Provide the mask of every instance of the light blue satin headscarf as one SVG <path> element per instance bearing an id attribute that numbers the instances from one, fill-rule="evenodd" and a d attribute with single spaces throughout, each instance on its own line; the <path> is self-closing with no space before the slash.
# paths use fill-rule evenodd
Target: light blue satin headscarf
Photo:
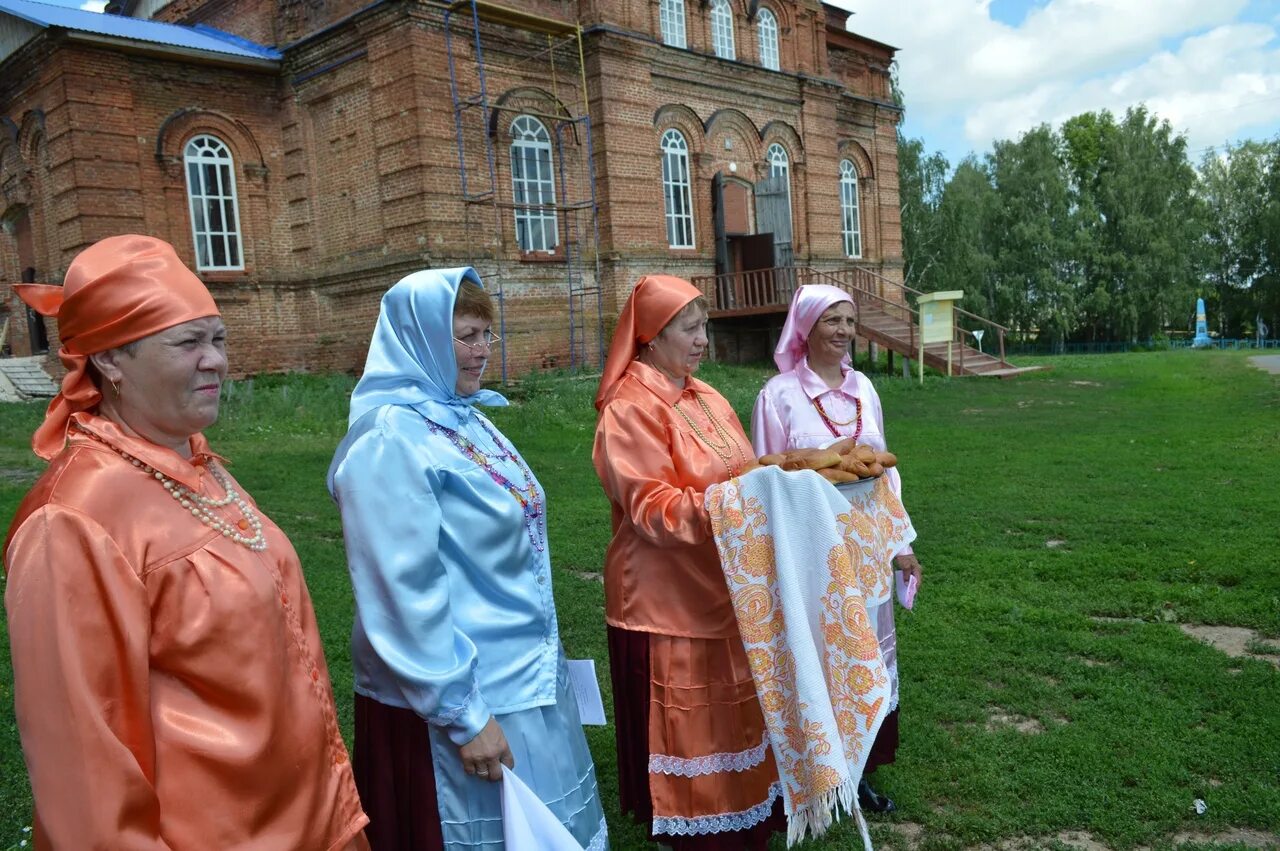
<path id="1" fill-rule="evenodd" d="M 366 413 L 386 405 L 405 405 L 439 424 L 455 428 L 470 416 L 472 404 L 503 406 L 509 403 L 500 393 L 484 389 L 465 397 L 456 393 L 458 369 L 453 344 L 453 310 L 458 291 L 464 279 L 484 287 L 477 273 L 470 266 L 449 269 L 420 271 L 403 278 L 384 294 L 362 377 L 353 392 L 350 403 L 349 425 L 353 425 Z"/>

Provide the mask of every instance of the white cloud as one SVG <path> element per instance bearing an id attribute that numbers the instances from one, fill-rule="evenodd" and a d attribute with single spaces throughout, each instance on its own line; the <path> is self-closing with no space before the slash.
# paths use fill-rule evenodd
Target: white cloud
<path id="1" fill-rule="evenodd" d="M 1055 123 L 1081 112 L 1106 108 L 1118 113 L 1140 101 L 1188 135 L 1192 148 L 1218 143 L 1247 129 L 1274 126 L 1280 119 L 1280 22 L 1245 24 L 1236 22 L 1249 0 L 1054 0 L 1031 10 L 1017 27 L 992 19 L 989 0 L 836 0 L 837 4 L 856 13 L 849 19 L 852 30 L 899 47 L 900 76 L 911 124 L 940 132 L 948 126 L 963 126 L 966 144 L 984 151 L 995 138 L 1009 138 L 1042 122 Z"/>
<path id="2" fill-rule="evenodd" d="M 88 11 L 102 13 L 107 4 L 107 0 L 86 0 L 86 2 L 81 3 L 79 7 L 80 9 Z"/>
<path id="3" fill-rule="evenodd" d="M 977 148 L 986 148 L 995 138 L 1011 138 L 1044 121 L 1054 125 L 1081 112 L 1108 109 L 1118 114 L 1130 106 L 1145 103 L 1153 113 L 1169 121 L 1174 129 L 1187 134 L 1189 147 L 1194 150 L 1221 143 L 1251 128 L 1269 126 L 1280 120 L 1280 53 L 1274 28 L 1263 23 L 1219 26 L 1207 33 L 1185 39 L 1175 51 L 1160 51 L 1132 68 L 1079 81 L 1064 78 L 1043 83 L 1015 96 L 975 104 L 967 111 L 964 122 L 966 139 Z"/>

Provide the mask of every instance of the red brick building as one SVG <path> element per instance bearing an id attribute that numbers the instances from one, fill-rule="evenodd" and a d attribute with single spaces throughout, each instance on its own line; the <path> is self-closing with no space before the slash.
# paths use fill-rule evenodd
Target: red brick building
<path id="1" fill-rule="evenodd" d="M 234 371 L 359 369 L 382 292 L 403 275 L 426 268 L 473 264 L 501 297 L 504 365 L 510 375 L 540 367 L 594 365 L 623 299 L 639 274 L 664 271 L 695 279 L 715 301 L 716 346 L 720 356 L 763 355 L 792 285 L 809 275 L 861 266 L 900 282 L 901 248 L 895 130 L 901 114 L 889 95 L 893 49 L 847 31 L 846 13 L 814 0 L 530 0 L 505 7 L 482 1 L 380 0 L 371 3 L 246 0 L 139 0 L 102 16 L 20 0 L 0 1 L 0 280 L 58 282 L 78 250 L 111 233 L 144 232 L 169 240 L 208 283 L 230 324 Z M 9 344 L 16 355 L 39 347 L 41 326 L 10 298 Z M 42 329 L 56 349 L 56 327 Z"/>

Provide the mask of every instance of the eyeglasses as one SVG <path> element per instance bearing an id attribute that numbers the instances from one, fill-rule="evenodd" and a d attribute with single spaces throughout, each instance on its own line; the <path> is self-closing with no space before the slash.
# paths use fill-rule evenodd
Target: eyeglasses
<path id="1" fill-rule="evenodd" d="M 490 332 L 486 331 L 481 342 L 471 343 L 453 336 L 454 342 L 462 345 L 474 352 L 479 350 L 483 347 L 491 348 L 501 342 L 502 338 Z"/>

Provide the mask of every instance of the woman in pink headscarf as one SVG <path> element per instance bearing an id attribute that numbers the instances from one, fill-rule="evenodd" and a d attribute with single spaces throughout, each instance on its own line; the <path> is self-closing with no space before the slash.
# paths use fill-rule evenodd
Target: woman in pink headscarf
<path id="1" fill-rule="evenodd" d="M 751 447 L 729 402 L 711 387 L 693 376 L 707 347 L 705 298 L 688 282 L 672 276 L 650 274 L 637 283 L 619 317 L 596 399 L 599 415 L 592 460 L 611 504 L 614 535 L 605 557 L 605 591 L 622 809 L 647 824 L 651 838 L 677 851 L 763 851 L 772 832 L 784 826 L 777 770 L 704 502 L 706 487 L 728 479 L 752 458 Z"/>
<path id="2" fill-rule="evenodd" d="M 761 456 L 793 449 L 822 447 L 848 437 L 881 451 L 886 450 L 881 402 L 869 378 L 852 367 L 849 350 L 854 335 L 856 312 L 850 293 L 830 285 L 806 285 L 797 289 L 773 357 L 781 373 L 768 381 L 757 398 L 752 417 L 753 449 Z M 868 609 L 874 623 L 891 680 L 891 711 L 882 725 L 873 746 L 858 790 L 861 809 L 888 813 L 896 808 L 891 799 L 876 792 L 864 777 L 877 767 L 894 761 L 898 744 L 898 683 L 892 601 Z M 908 545 L 893 561 L 906 578 L 920 579 L 921 566 Z M 891 468 L 885 474 L 895 494 L 902 496 L 898 468 Z"/>

